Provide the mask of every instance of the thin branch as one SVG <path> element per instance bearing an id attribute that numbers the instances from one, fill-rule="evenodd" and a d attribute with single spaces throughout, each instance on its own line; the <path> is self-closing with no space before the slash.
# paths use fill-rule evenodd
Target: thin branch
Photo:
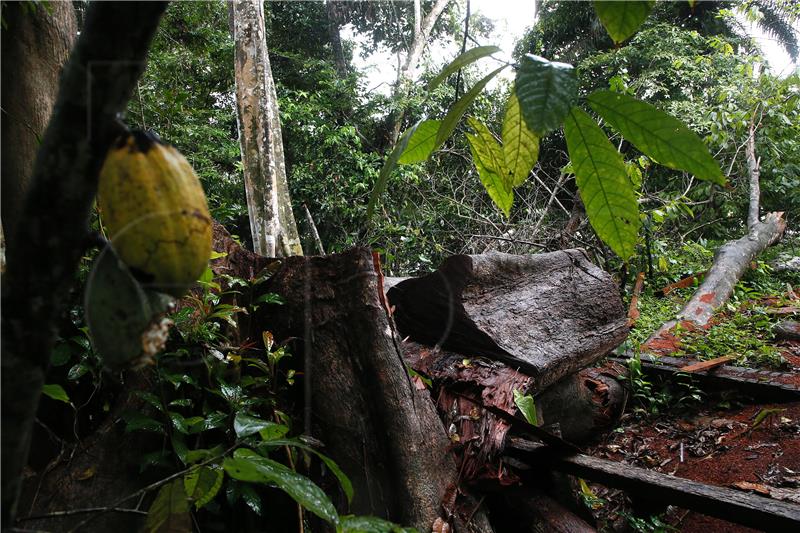
<path id="1" fill-rule="evenodd" d="M 502 237 L 498 236 L 484 235 L 473 234 L 469 236 L 472 238 L 479 238 L 490 239 L 513 243 L 514 244 L 522 244 L 535 247 L 546 250 L 547 246 L 543 244 L 530 241 L 523 240 L 511 238 Z"/>
<path id="2" fill-rule="evenodd" d="M 38 515 L 30 515 L 16 520 L 19 522 L 57 518 L 81 514 L 96 513 L 105 513 L 112 512 L 127 513 L 143 515 L 147 515 L 147 512 L 132 508 L 104 507 L 96 507 L 92 508 L 75 509 L 60 511 L 55 511 L 50 513 Z"/>

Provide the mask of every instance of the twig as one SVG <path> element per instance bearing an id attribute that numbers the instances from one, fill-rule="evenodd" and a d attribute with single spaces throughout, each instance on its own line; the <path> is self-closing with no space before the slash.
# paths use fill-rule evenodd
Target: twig
<path id="1" fill-rule="evenodd" d="M 59 511 L 55 511 L 50 513 L 38 515 L 30 515 L 16 520 L 19 522 L 34 520 L 57 518 L 81 514 L 94 513 L 101 513 L 114 512 L 138 514 L 143 515 L 147 515 L 147 511 L 142 511 L 138 509 L 132 508 L 106 507 L 93 507 L 95 508 L 74 509 Z"/>
<path id="2" fill-rule="evenodd" d="M 316 226 L 313 218 L 306 204 L 304 202 L 303 207 L 305 213 L 307 221 L 311 230 L 312 236 L 317 247 L 319 254 L 323 256 L 326 255 L 325 251 Z"/>
<path id="3" fill-rule="evenodd" d="M 467 41 L 469 34 L 469 20 L 471 15 L 471 11 L 470 0 L 466 0 L 466 13 L 464 25 L 464 36 L 460 53 L 465 54 Z M 455 89 L 455 96 L 454 103 L 458 100 L 460 89 L 461 82 L 462 78 L 462 69 L 459 69 L 457 75 Z"/>
<path id="4" fill-rule="evenodd" d="M 500 236 L 482 235 L 473 234 L 469 237 L 476 238 L 482 238 L 498 240 L 518 244 L 522 244 L 540 248 L 541 249 L 545 249 L 548 247 L 546 245 L 529 241 L 511 238 L 501 237 Z"/>

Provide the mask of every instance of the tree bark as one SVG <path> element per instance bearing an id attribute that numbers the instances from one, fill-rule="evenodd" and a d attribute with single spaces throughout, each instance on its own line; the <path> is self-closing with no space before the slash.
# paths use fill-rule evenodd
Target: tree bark
<path id="1" fill-rule="evenodd" d="M 303 339 L 307 359 L 304 379 L 310 381 L 305 404 L 309 407 L 314 435 L 325 443 L 325 450 L 352 479 L 355 494 L 350 510 L 358 514 L 373 514 L 429 531 L 440 510 L 446 491 L 457 483 L 457 470 L 441 423 L 427 393 L 414 388 L 406 372 L 389 317 L 379 297 L 379 282 L 369 250 L 355 249 L 344 253 L 318 257 L 292 257 L 283 261 L 283 265 L 264 285 L 263 291 L 280 294 L 287 304 L 279 306 L 262 306 L 253 319 L 273 331 L 277 341 L 293 338 Z"/>
<path id="2" fill-rule="evenodd" d="M 590 262 L 583 251 L 576 249 L 528 256 L 518 256 L 500 253 L 484 255 L 462 255 L 449 257 L 436 272 L 426 276 L 399 281 L 386 292 L 401 336 L 432 346 L 438 346 L 456 352 L 498 360 L 532 377 L 534 393 L 601 358 L 622 342 L 628 334 L 624 307 L 615 284 L 608 274 Z"/>
<path id="3" fill-rule="evenodd" d="M 77 26 L 73 5 L 69 2 L 54 2 L 47 4 L 25 4 L 21 2 L 8 2 L 3 9 L 4 26 L 2 33 L 2 123 L 3 155 L 1 159 L 2 193 L 2 224 L 6 234 L 13 238 L 14 230 L 31 176 L 36 152 L 55 103 L 61 69 L 67 59 L 77 34 Z"/>
<path id="4" fill-rule="evenodd" d="M 235 0 L 229 3 L 234 30 L 235 52 L 235 70 L 238 122 L 248 208 L 254 251 L 261 255 L 270 257 L 299 255 L 303 253 L 295 220 L 292 210 L 285 165 L 277 96 L 271 69 L 266 41 L 263 2 L 256 0 Z"/>
<path id="5" fill-rule="evenodd" d="M 325 0 L 325 7 L 327 20 L 329 39 L 331 46 L 336 70 L 339 77 L 346 77 L 349 73 L 349 67 L 343 48 L 340 31 L 340 19 L 337 9 L 337 2 L 333 0 Z"/>
<path id="6" fill-rule="evenodd" d="M 4 524 L 9 524 L 14 515 L 21 471 L 26 463 L 32 426 L 54 339 L 53 322 L 58 315 L 86 245 L 88 220 L 97 188 L 97 177 L 108 148 L 119 131 L 117 114 L 123 112 L 144 67 L 146 54 L 167 2 L 127 3 L 97 2 L 89 7 L 84 28 L 65 68 L 51 119 L 38 150 L 28 192 L 13 239 L 7 250 L 7 272 L 3 278 L 2 319 L 2 516 Z"/>

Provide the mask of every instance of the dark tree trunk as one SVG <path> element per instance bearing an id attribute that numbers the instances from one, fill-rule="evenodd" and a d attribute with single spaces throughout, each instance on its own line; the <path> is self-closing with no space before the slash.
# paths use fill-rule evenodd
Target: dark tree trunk
<path id="1" fill-rule="evenodd" d="M 124 110 L 145 64 L 145 58 L 162 13 L 166 7 L 166 2 L 124 3 L 97 2 L 89 7 L 84 28 L 62 76 L 54 111 L 38 151 L 28 192 L 15 233 L 7 250 L 7 271 L 3 278 L 2 320 L 2 524 L 9 524 L 14 515 L 21 471 L 26 463 L 32 427 L 54 340 L 53 323 L 60 312 L 65 293 L 73 282 L 78 263 L 86 246 L 89 215 L 97 188 L 97 177 L 108 148 L 118 132 L 117 115 Z"/>
<path id="2" fill-rule="evenodd" d="M 335 65 L 337 73 L 340 77 L 346 77 L 349 73 L 349 66 L 345 55 L 340 33 L 340 22 L 341 18 L 338 13 L 339 9 L 339 2 L 331 0 L 325 0 L 325 6 L 327 21 L 327 27 Z"/>
<path id="3" fill-rule="evenodd" d="M 4 233 L 12 240 L 14 236 L 14 229 L 32 172 L 35 156 L 55 102 L 61 68 L 66 61 L 77 34 L 75 14 L 71 2 L 54 2 L 47 4 L 27 4 L 20 2 L 9 2 L 3 5 L 2 58 L 2 172 L 2 221 Z"/>
<path id="4" fill-rule="evenodd" d="M 312 258 L 294 257 L 283 260 L 283 266 L 264 285 L 264 291 L 277 293 L 285 299 L 286 305 L 262 307 L 254 319 L 273 331 L 277 340 L 295 337 L 304 340 L 306 358 L 305 379 L 308 383 L 306 403 L 314 436 L 325 442 L 325 450 L 351 478 L 356 493 L 351 508 L 354 513 L 379 515 L 427 531 L 438 517 L 445 494 L 457 481 L 456 463 L 448 450 L 448 440 L 428 394 L 414 387 L 407 374 L 390 319 L 380 297 L 379 282 L 370 253 L 363 249 L 355 249 L 344 253 Z"/>
<path id="5" fill-rule="evenodd" d="M 535 393 L 601 358 L 621 343 L 628 333 L 624 308 L 616 286 L 608 274 L 591 263 L 581 249 L 527 256 L 497 254 L 449 257 L 433 274 L 397 282 L 388 290 L 387 295 L 400 334 L 418 342 L 452 351 L 501 361 L 531 377 L 533 381 L 531 391 Z"/>

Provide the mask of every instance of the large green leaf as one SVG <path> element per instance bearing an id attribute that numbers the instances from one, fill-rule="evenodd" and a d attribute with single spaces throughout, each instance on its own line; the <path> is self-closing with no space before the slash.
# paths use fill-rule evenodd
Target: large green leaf
<path id="1" fill-rule="evenodd" d="M 512 91 L 508 100 L 502 128 L 502 136 L 504 156 L 508 177 L 512 187 L 518 187 L 527 179 L 538 158 L 539 150 L 539 138 L 529 129 L 522 116 L 519 101 L 515 91 Z"/>
<path id="2" fill-rule="evenodd" d="M 266 448 L 273 448 L 281 446 L 291 446 L 302 449 L 314 454 L 324 462 L 327 467 L 337 478 L 349 503 L 352 501 L 353 493 L 353 489 L 352 484 L 347 475 L 341 469 L 335 461 L 329 457 L 321 453 L 315 449 L 296 439 L 274 439 L 259 445 L 259 449 Z"/>
<path id="3" fill-rule="evenodd" d="M 539 425 L 535 401 L 532 395 L 526 395 L 517 389 L 513 389 L 514 400 L 516 405 L 528 423 L 535 426 Z"/>
<path id="4" fill-rule="evenodd" d="M 241 413 L 237 413 L 234 420 L 234 430 L 237 436 L 241 438 L 255 434 L 266 428 L 276 425 L 275 423 L 263 420 L 263 419 Z"/>
<path id="5" fill-rule="evenodd" d="M 235 451 L 233 458 L 225 458 L 223 465 L 226 472 L 235 479 L 243 481 L 271 484 L 275 485 L 286 493 L 306 509 L 323 519 L 334 524 L 338 524 L 339 518 L 335 508 L 325 493 L 309 479 L 293 471 L 282 464 L 259 455 L 251 450 L 242 448 Z"/>
<path id="6" fill-rule="evenodd" d="M 646 19 L 655 4 L 654 0 L 594 0 L 594 7 L 599 19 L 614 42 L 619 44 L 632 36 Z"/>
<path id="7" fill-rule="evenodd" d="M 484 57 L 500 51 L 500 48 L 496 46 L 481 46 L 469 50 L 460 55 L 449 64 L 433 79 L 429 82 L 427 88 L 429 92 L 433 90 L 451 75 L 460 69 Z"/>
<path id="8" fill-rule="evenodd" d="M 527 53 L 522 59 L 520 67 L 517 73 L 515 88 L 525 122 L 528 126 L 540 138 L 550 131 L 559 127 L 572 106 L 577 94 L 577 80 L 573 66 L 568 64 L 548 61 L 544 58 Z"/>
<path id="9" fill-rule="evenodd" d="M 513 204 L 513 191 L 504 178 L 484 165 L 481 156 L 481 152 L 485 149 L 483 140 L 479 136 L 468 133 L 466 136 L 469 142 L 474 162 L 481 181 L 490 197 L 497 206 L 506 216 L 510 216 L 510 210 Z"/>
<path id="10" fill-rule="evenodd" d="M 146 533 L 192 533 L 192 528 L 188 500 L 184 488 L 183 479 L 177 479 L 163 486 L 160 490 L 148 511 L 145 526 Z"/>
<path id="11" fill-rule="evenodd" d="M 61 385 L 55 384 L 45 384 L 42 388 L 42 394 L 47 396 L 55 400 L 61 401 L 67 403 L 71 403 L 68 395 Z"/>
<path id="12" fill-rule="evenodd" d="M 215 497 L 222 485 L 224 474 L 223 470 L 217 467 L 202 466 L 191 470 L 183 476 L 184 487 L 186 494 L 194 503 L 196 508 L 200 509 L 208 503 Z"/>
<path id="13" fill-rule="evenodd" d="M 347 516 L 342 518 L 340 529 L 340 533 L 417 533 L 417 530 L 412 528 L 405 528 L 383 519 L 371 516 Z"/>
<path id="14" fill-rule="evenodd" d="M 493 71 L 478 82 L 453 105 L 444 118 L 438 132 L 436 140 L 436 148 L 440 147 L 450 136 L 455 129 L 458 123 L 470 105 L 485 87 L 499 72 L 503 70 L 507 66 L 503 66 Z"/>
<path id="15" fill-rule="evenodd" d="M 491 171 L 501 176 L 506 182 L 506 188 L 511 189 L 510 180 L 507 179 L 509 173 L 506 167 L 504 153 L 502 148 L 490 131 L 487 126 L 474 117 L 469 117 L 467 121 L 470 127 L 474 130 L 477 138 L 473 146 L 481 161 L 482 165 Z"/>
<path id="16" fill-rule="evenodd" d="M 618 255 L 625 261 L 634 254 L 640 224 L 637 203 L 632 184 L 628 178 L 623 159 L 594 120 L 581 109 L 573 107 L 565 121 L 564 130 L 572 168 L 576 177 L 576 181 L 589 220 L 597 235 Z"/>
<path id="17" fill-rule="evenodd" d="M 367 219 L 371 218 L 378 199 L 385 189 L 388 182 L 389 177 L 396 167 L 400 157 L 405 150 L 416 129 L 421 123 L 421 121 L 415 124 L 404 132 L 387 158 L 379 174 L 378 178 L 369 198 L 367 209 Z"/>
<path id="18" fill-rule="evenodd" d="M 649 104 L 630 96 L 600 89 L 589 95 L 588 102 L 597 113 L 614 127 L 641 152 L 663 165 L 673 169 L 686 171 L 701 179 L 724 185 L 725 179 L 718 164 L 711 155 L 701 139 L 680 121 Z"/>
<path id="19" fill-rule="evenodd" d="M 436 139 L 441 123 L 439 120 L 426 120 L 419 124 L 409 139 L 408 143 L 402 154 L 398 160 L 398 164 L 408 164 L 421 162 L 426 160 L 436 148 Z"/>

